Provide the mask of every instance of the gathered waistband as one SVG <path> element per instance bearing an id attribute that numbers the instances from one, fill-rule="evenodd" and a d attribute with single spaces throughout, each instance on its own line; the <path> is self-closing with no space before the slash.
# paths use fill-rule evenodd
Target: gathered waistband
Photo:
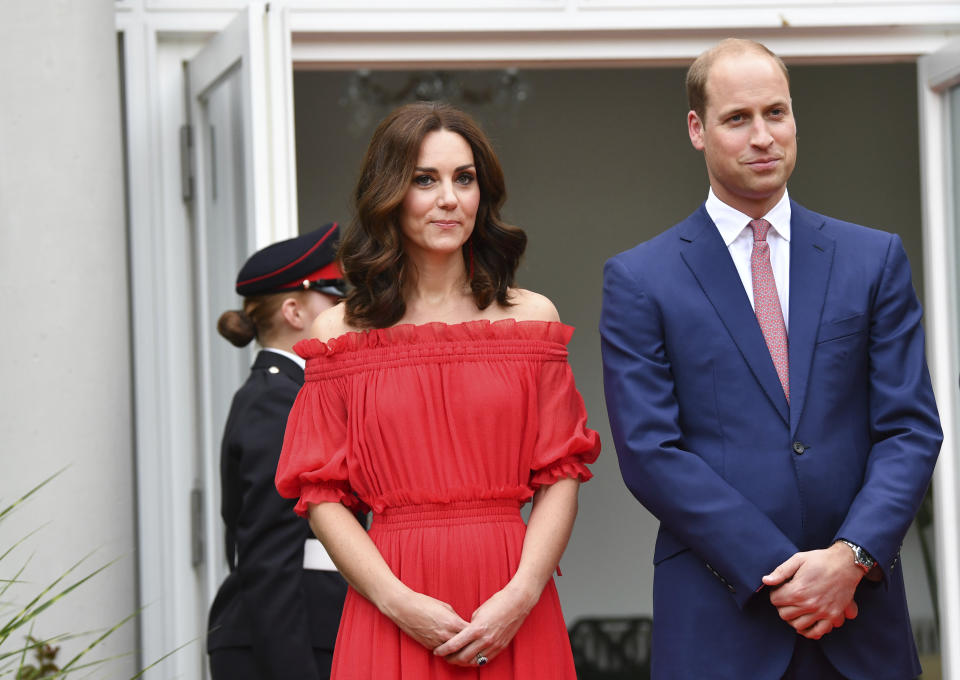
<path id="1" fill-rule="evenodd" d="M 373 514 L 371 529 L 385 530 L 435 526 L 486 523 L 523 522 L 520 512 L 520 503 L 514 499 L 492 499 L 449 502 L 388 507 L 381 512 Z"/>

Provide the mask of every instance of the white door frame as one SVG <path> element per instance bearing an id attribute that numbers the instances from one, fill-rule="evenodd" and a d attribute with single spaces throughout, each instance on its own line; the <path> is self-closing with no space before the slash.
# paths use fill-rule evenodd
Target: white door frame
<path id="1" fill-rule="evenodd" d="M 918 92 L 920 115 L 926 326 L 928 334 L 928 358 L 944 434 L 944 441 L 934 478 L 934 494 L 938 585 L 940 605 L 940 632 L 943 678 L 952 678 L 960 676 L 960 534 L 957 521 L 960 516 L 960 462 L 957 458 L 958 428 L 960 417 L 957 382 L 960 363 L 958 352 L 958 326 L 960 322 L 957 259 L 958 235 L 955 213 L 957 197 L 951 192 L 960 168 L 954 166 L 952 156 L 952 138 L 960 135 L 960 129 L 952 129 L 951 120 L 960 114 L 950 111 L 948 95 L 951 88 L 960 86 L 960 41 L 918 60 Z"/>
<path id="2" fill-rule="evenodd" d="M 217 494 L 192 495 L 198 480 L 215 478 L 218 468 L 209 461 L 210 433 L 200 426 L 207 412 L 197 348 L 201 331 L 197 324 L 196 229 L 190 206 L 182 200 L 180 128 L 189 121 L 183 74 L 184 64 L 200 52 L 248 3 L 229 11 L 151 11 L 145 6 L 129 0 L 118 4 L 117 25 L 122 41 L 132 310 L 138 546 L 139 598 L 141 604 L 139 661 L 144 667 L 178 649 L 144 676 L 149 679 L 206 677 L 205 637 L 206 617 L 217 569 L 208 565 L 223 551 Z M 250 3 L 248 58 L 262 70 L 270 62 L 270 71 L 257 73 L 257 91 L 251 93 L 251 154 L 251 182 L 264 190 L 248 213 L 255 216 L 252 242 L 255 249 L 297 233 L 293 146 L 292 83 L 292 67 L 284 77 L 277 77 L 290 39 L 276 40 L 283 27 L 280 17 L 266 13 L 263 3 Z M 194 529 L 203 527 L 205 565 L 197 569 L 192 564 Z"/>
<path id="3" fill-rule="evenodd" d="M 192 299 L 192 221 L 180 197 L 178 129 L 185 120 L 180 62 L 191 57 L 244 6 L 262 8 L 264 92 L 262 168 L 253 170 L 270 185 L 267 217 L 257 222 L 256 248 L 297 233 L 297 216 L 292 94 L 292 68 L 328 68 L 434 66 L 581 66 L 656 65 L 685 63 L 725 34 L 746 35 L 764 42 L 788 60 L 827 63 L 904 60 L 935 52 L 960 33 L 960 4 L 952 0 L 871 3 L 858 0 L 825 4 L 811 0 L 777 3 L 768 0 L 647 2 L 617 0 L 466 0 L 454 10 L 439 0 L 402 3 L 395 0 L 324 0 L 322 9 L 309 0 L 276 0 L 266 5 L 239 0 L 117 0 L 117 25 L 123 41 L 133 317 L 140 584 L 142 661 L 147 664 L 184 643 L 194 642 L 145 677 L 199 677 L 207 671 L 202 649 L 203 625 L 195 613 L 206 606 L 189 560 L 191 464 L 198 457 L 198 402 L 193 309 L 185 302 Z M 930 261 L 934 244 L 945 237 L 943 222 L 924 220 L 928 297 L 943 282 L 941 265 Z M 932 365 L 936 374 L 944 364 L 940 325 L 957 323 L 928 301 Z M 955 413 L 957 407 L 942 380 L 936 384 L 942 412 Z M 956 507 L 956 490 L 938 494 L 938 514 Z M 958 615 L 958 600 L 941 590 L 942 610 Z M 958 541 L 956 533 L 941 526 L 940 545 Z M 959 562 L 940 563 L 941 580 Z M 953 668 L 960 662 L 958 652 L 950 651 Z M 926 183 L 935 177 L 924 165 Z"/>
<path id="4" fill-rule="evenodd" d="M 235 264 L 222 261 L 234 257 L 229 251 L 211 252 L 207 245 L 226 225 L 208 225 L 208 202 L 213 196 L 213 132 L 207 125 L 207 94 L 223 84 L 228 77 L 236 79 L 242 144 L 234 165 L 242 167 L 241 186 L 243 224 L 232 226 L 223 241 L 235 245 L 239 241 L 244 249 L 257 242 L 258 229 L 268 235 L 270 226 L 268 165 L 265 159 L 267 126 L 260 105 L 267 100 L 262 59 L 253 59 L 252 55 L 262 51 L 262 8 L 251 6 L 240 11 L 227 27 L 217 33 L 186 65 L 191 144 L 194 268 L 192 305 L 196 308 L 196 356 L 199 444 L 198 458 L 195 462 L 195 494 L 191 501 L 203 507 L 195 507 L 193 560 L 200 573 L 201 611 L 213 596 L 226 574 L 226 564 L 220 516 L 219 446 L 224 420 L 222 416 L 232 394 L 247 375 L 234 363 L 215 360 L 213 319 L 225 308 L 211 309 L 210 301 L 226 291 L 211 292 L 209 264 L 213 261 L 225 267 Z M 220 167 L 216 180 L 223 192 L 232 196 L 234 168 Z M 230 146 L 230 139 L 217 138 L 218 146 Z M 222 374 L 214 376 L 214 365 L 220 366 Z"/>
<path id="5" fill-rule="evenodd" d="M 182 35 L 166 49 L 160 49 L 157 29 L 144 22 L 118 22 L 123 39 L 123 61 L 132 318 L 138 547 L 140 649 L 138 655 L 141 668 L 175 650 L 179 650 L 144 677 L 155 680 L 166 677 L 202 677 L 202 648 L 196 643 L 198 589 L 190 561 L 191 535 L 190 491 L 193 485 L 192 463 L 197 449 L 196 380 L 193 355 L 195 331 L 193 309 L 183 302 L 192 299 L 192 241 L 187 207 L 180 201 L 179 124 L 185 123 L 181 61 L 203 44 L 194 36 Z M 164 127 L 165 120 L 179 122 Z"/>

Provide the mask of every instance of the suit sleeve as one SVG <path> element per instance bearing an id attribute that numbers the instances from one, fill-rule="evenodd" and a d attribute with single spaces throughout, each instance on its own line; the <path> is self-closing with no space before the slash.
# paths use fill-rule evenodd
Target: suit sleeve
<path id="1" fill-rule="evenodd" d="M 836 535 L 865 547 L 885 572 L 894 566 L 904 537 L 918 509 L 929 483 L 942 440 L 942 433 L 925 357 L 921 307 L 913 289 L 909 264 L 899 237 L 892 235 L 874 300 L 869 331 L 869 400 L 871 447 L 863 483 Z"/>
<path id="2" fill-rule="evenodd" d="M 289 391 L 269 391 L 250 405 L 237 438 L 241 449 L 239 465 L 243 490 L 242 509 L 238 519 L 237 534 L 238 568 L 245 611 L 252 613 L 253 651 L 263 677 L 273 680 L 317 680 L 320 676 L 314 660 L 302 581 L 304 540 L 309 535 L 304 521 L 293 512 L 294 501 L 282 498 L 274 487 L 274 477 L 288 413 L 296 394 L 295 387 L 291 384 Z"/>
<path id="3" fill-rule="evenodd" d="M 601 329 L 605 398 L 621 472 L 629 489 L 661 522 L 661 527 L 704 560 L 725 582 L 741 608 L 762 585 L 761 578 L 797 551 L 796 547 L 766 515 L 729 484 L 695 452 L 684 449 L 681 419 L 660 311 L 621 261 L 614 257 L 605 267 Z"/>

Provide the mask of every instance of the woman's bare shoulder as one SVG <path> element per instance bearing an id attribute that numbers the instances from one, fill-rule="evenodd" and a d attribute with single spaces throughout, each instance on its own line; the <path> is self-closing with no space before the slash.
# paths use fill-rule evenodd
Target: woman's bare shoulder
<path id="1" fill-rule="evenodd" d="M 519 320 L 554 321 L 559 321 L 560 319 L 557 309 L 550 299 L 543 295 L 532 291 L 518 288 L 511 288 L 508 298 L 513 305 L 510 309 L 512 316 Z"/>
<path id="2" fill-rule="evenodd" d="M 345 315 L 345 303 L 341 302 L 336 305 L 322 312 L 317 317 L 314 321 L 311 327 L 311 336 L 324 342 L 348 332 L 358 330 L 346 324 Z"/>

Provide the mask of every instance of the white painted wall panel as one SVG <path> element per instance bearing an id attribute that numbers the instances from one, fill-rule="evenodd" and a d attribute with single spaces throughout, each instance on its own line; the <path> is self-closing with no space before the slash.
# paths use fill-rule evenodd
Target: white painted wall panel
<path id="1" fill-rule="evenodd" d="M 68 3 L 52 0 L 5 5 L 0 28 L 0 280 L 3 328 L 0 338 L 0 434 L 2 445 L 0 496 L 6 504 L 54 471 L 69 465 L 65 472 L 0 527 L 0 553 L 32 529 L 42 530 L 0 564 L 0 578 L 13 578 L 16 568 L 34 554 L 21 578 L 26 584 L 12 588 L 2 599 L 22 603 L 88 553 L 94 553 L 76 577 L 118 557 L 112 568 L 58 602 L 37 620 L 33 635 L 41 637 L 107 628 L 137 610 L 128 279 L 117 46 L 113 9 L 109 3 Z M 100 677 L 131 676 L 136 664 L 136 622 L 113 634 L 93 656 L 126 655 L 93 673 Z M 56 663 L 61 665 L 93 638 L 64 642 Z M 25 629 L 2 645 L 5 652 L 24 642 Z"/>

